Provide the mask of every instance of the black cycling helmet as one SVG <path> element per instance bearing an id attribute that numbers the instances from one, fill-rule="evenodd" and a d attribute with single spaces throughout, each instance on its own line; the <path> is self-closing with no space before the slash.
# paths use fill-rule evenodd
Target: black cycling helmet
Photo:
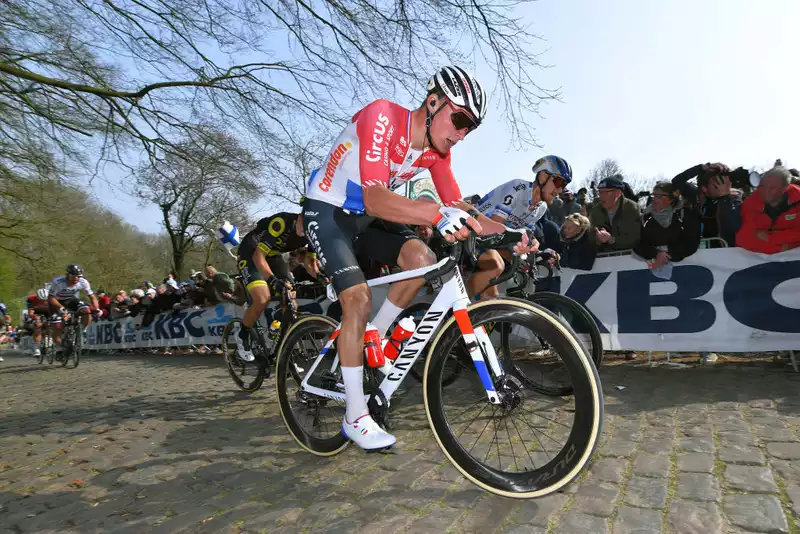
<path id="1" fill-rule="evenodd" d="M 79 265 L 75 264 L 70 264 L 69 266 L 68 264 L 66 271 L 68 275 L 81 276 L 85 273 L 84 272 L 83 270 Z"/>

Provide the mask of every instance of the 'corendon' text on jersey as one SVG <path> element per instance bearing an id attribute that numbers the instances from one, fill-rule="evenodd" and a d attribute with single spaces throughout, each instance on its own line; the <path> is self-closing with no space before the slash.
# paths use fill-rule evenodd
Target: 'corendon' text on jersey
<path id="1" fill-rule="evenodd" d="M 353 145 L 349 142 L 338 145 L 331 155 L 330 159 L 326 168 L 325 174 L 318 187 L 323 191 L 328 192 L 332 184 L 332 180 L 338 165 L 342 157 Z"/>

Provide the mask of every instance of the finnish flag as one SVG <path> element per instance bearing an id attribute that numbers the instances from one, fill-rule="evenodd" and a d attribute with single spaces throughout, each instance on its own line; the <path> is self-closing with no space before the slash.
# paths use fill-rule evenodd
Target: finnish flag
<path id="1" fill-rule="evenodd" d="M 233 249 L 235 247 L 239 246 L 240 242 L 239 229 L 228 221 L 224 221 L 221 227 L 217 229 L 218 238 L 225 247 L 229 250 Z"/>

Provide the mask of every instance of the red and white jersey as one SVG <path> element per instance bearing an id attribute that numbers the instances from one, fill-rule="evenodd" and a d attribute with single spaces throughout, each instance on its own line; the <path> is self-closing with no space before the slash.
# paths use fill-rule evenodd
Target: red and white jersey
<path id="1" fill-rule="evenodd" d="M 447 206 L 460 201 L 462 196 L 452 172 L 450 154 L 443 155 L 433 149 L 415 150 L 410 147 L 411 111 L 386 100 L 376 100 L 354 115 L 351 122 L 337 138 L 324 166 L 312 172 L 305 196 L 358 213 L 365 213 L 362 188 L 374 185 L 382 185 L 390 189 L 395 189 L 425 170 L 429 170 L 435 187 L 440 198 Z"/>
<path id="2" fill-rule="evenodd" d="M 85 278 L 81 276 L 78 281 L 73 285 L 69 285 L 68 278 L 65 274 L 54 279 L 49 290 L 49 296 L 54 296 L 57 300 L 62 301 L 78 298 L 80 292 L 82 291 L 87 295 L 92 295 L 93 293 L 89 281 Z"/>
<path id="3" fill-rule="evenodd" d="M 39 314 L 43 313 L 47 313 L 49 310 L 49 303 L 45 300 L 40 300 L 35 292 L 34 294 L 28 295 L 26 302 L 26 310 L 33 309 L 35 313 Z"/>

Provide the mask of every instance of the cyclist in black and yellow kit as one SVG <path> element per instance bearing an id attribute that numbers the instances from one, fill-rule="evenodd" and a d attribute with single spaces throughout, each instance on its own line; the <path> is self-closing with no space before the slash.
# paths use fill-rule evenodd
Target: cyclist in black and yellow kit
<path id="1" fill-rule="evenodd" d="M 245 313 L 241 323 L 246 327 L 241 329 L 236 339 L 239 356 L 246 361 L 254 361 L 254 356 L 251 350 L 249 335 L 250 329 L 264 311 L 273 293 L 277 295 L 283 287 L 291 287 L 293 280 L 289 267 L 281 254 L 304 248 L 309 245 L 306 239 L 301 214 L 282 212 L 260 220 L 254 229 L 244 236 L 238 250 L 238 267 L 245 285 L 251 296 L 251 304 Z M 320 271 L 315 252 L 310 250 L 305 256 L 304 265 L 309 274 L 316 278 Z"/>

